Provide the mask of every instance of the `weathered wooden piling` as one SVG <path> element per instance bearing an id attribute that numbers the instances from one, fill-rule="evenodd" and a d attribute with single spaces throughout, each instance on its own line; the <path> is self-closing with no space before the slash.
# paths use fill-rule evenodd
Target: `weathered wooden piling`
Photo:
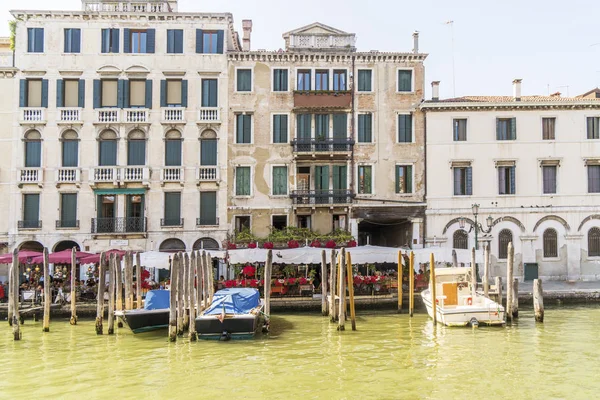
<path id="1" fill-rule="evenodd" d="M 453 249 L 452 252 L 452 263 L 454 268 L 457 268 L 459 266 L 458 263 L 457 257 L 457 253 L 455 249 Z"/>
<path id="2" fill-rule="evenodd" d="M 471 290 L 472 302 L 474 302 L 476 297 L 477 281 L 477 274 L 476 255 L 476 251 L 474 247 L 473 247 L 471 251 Z"/>
<path id="3" fill-rule="evenodd" d="M 489 297 L 489 278 L 490 256 L 490 249 L 489 244 L 486 244 L 484 248 L 484 268 L 483 285 L 484 295 L 485 297 Z"/>
<path id="4" fill-rule="evenodd" d="M 138 251 L 136 254 L 136 301 L 137 309 L 142 309 L 143 307 L 142 301 L 143 296 L 142 291 L 142 279 L 141 256 L 141 252 Z"/>
<path id="5" fill-rule="evenodd" d="M 332 248 L 331 253 L 330 270 L 331 274 L 330 285 L 331 290 L 330 291 L 330 321 L 334 323 L 337 322 L 338 319 L 336 303 L 336 293 L 338 288 L 337 281 L 337 268 L 338 270 L 337 262 L 337 258 L 336 251 Z"/>
<path id="6" fill-rule="evenodd" d="M 73 247 L 71 257 L 71 280 L 70 278 L 71 286 L 70 307 L 71 311 L 70 324 L 72 325 L 76 325 L 78 320 L 76 312 L 76 251 L 77 251 L 76 247 Z"/>
<path id="7" fill-rule="evenodd" d="M 123 272 L 122 265 L 126 264 L 124 255 L 122 264 L 120 260 L 117 266 L 116 275 L 116 287 L 115 285 L 116 291 L 116 310 L 121 311 L 123 310 Z M 120 319 L 118 319 L 117 324 L 118 327 L 121 328 L 123 327 L 123 321 Z"/>
<path id="8" fill-rule="evenodd" d="M 519 298 L 518 292 L 519 288 L 519 282 L 517 278 L 514 278 L 513 283 L 512 290 L 513 288 L 512 305 L 512 315 L 514 319 L 518 319 Z"/>
<path id="9" fill-rule="evenodd" d="M 346 296 L 345 281 L 346 255 L 345 248 L 342 248 L 340 252 L 339 263 L 339 275 L 338 279 L 339 285 L 339 300 L 338 323 L 338 331 L 345 331 L 346 310 L 345 303 Z"/>
<path id="10" fill-rule="evenodd" d="M 349 296 L 349 305 L 351 322 L 352 330 L 356 332 L 356 317 L 355 313 L 354 292 L 353 271 L 350 251 L 346 253 L 347 273 L 347 284 Z"/>
<path id="11" fill-rule="evenodd" d="M 130 250 L 126 253 L 125 274 L 124 272 L 125 282 L 125 310 L 133 310 L 133 298 L 134 300 L 133 291 L 133 256 Z"/>
<path id="12" fill-rule="evenodd" d="M 114 252 L 110 257 L 108 265 L 109 280 L 108 295 L 108 334 L 110 335 L 114 334 L 114 322 L 115 318 L 114 314 L 115 308 L 115 271 L 117 267 L 118 257 Z"/>
<path id="13" fill-rule="evenodd" d="M 402 310 L 403 300 L 403 290 L 402 285 L 403 273 L 402 252 L 398 250 L 398 271 L 397 275 L 398 295 L 398 310 L 399 314 Z"/>
<path id="14" fill-rule="evenodd" d="M 43 265 L 44 287 L 43 286 L 44 294 L 44 304 L 43 327 L 43 332 L 50 332 L 50 308 L 52 299 L 51 298 L 51 288 L 49 276 L 48 248 L 43 248 Z"/>
<path id="15" fill-rule="evenodd" d="M 327 265 L 327 261 L 326 250 L 322 250 L 321 271 L 321 291 L 322 315 L 327 317 L 329 313 L 328 308 L 328 302 L 327 298 L 328 292 L 328 280 Z"/>
<path id="16" fill-rule="evenodd" d="M 509 242 L 507 252 L 507 273 L 506 304 L 506 315 L 507 319 L 513 320 L 513 287 L 514 279 L 513 281 L 514 257 L 514 248 L 511 242 Z"/>
<path id="17" fill-rule="evenodd" d="M 175 254 L 172 259 L 171 263 L 170 288 L 170 303 L 169 324 L 169 328 L 168 333 L 169 337 L 169 341 L 175 342 L 177 338 L 177 284 L 179 272 L 178 269 L 178 254 Z"/>
<path id="18" fill-rule="evenodd" d="M 501 305 L 502 305 L 503 300 L 502 285 L 502 278 L 498 276 L 499 277 L 495 277 L 495 284 L 497 292 L 497 298 L 496 302 Z"/>
<path id="19" fill-rule="evenodd" d="M 265 265 L 264 288 L 265 310 L 266 318 L 270 318 L 271 313 L 270 312 L 270 305 L 271 287 L 272 265 L 273 256 L 272 249 L 269 249 L 267 253 L 267 259 Z"/>
<path id="20" fill-rule="evenodd" d="M 434 324 L 438 323 L 437 322 L 437 302 L 436 283 L 435 266 L 435 262 L 434 255 L 432 252 L 430 255 L 430 271 L 431 293 L 432 311 Z"/>
<path id="21" fill-rule="evenodd" d="M 186 262 L 188 265 L 187 271 L 188 275 L 187 283 L 188 285 L 188 305 L 189 309 L 188 322 L 188 336 L 190 341 L 196 341 L 197 337 L 196 331 L 195 320 L 196 316 L 194 279 L 195 273 L 195 257 L 193 251 L 191 259 L 186 252 Z"/>
<path id="22" fill-rule="evenodd" d="M 543 292 L 542 279 L 534 279 L 533 286 L 533 297 L 534 311 L 535 321 L 538 322 L 543 323 L 544 319 L 544 311 Z"/>
<path id="23" fill-rule="evenodd" d="M 408 275 L 409 281 L 409 316 L 413 318 L 414 306 L 414 252 L 411 252 L 409 258 L 409 277 Z"/>
<path id="24" fill-rule="evenodd" d="M 8 293 L 6 293 L 7 298 L 8 296 L 8 320 L 9 326 L 12 326 L 13 320 L 14 308 L 13 283 L 14 285 L 13 278 L 12 262 L 9 268 L 9 282 L 8 280 L 9 289 Z"/>
<path id="25" fill-rule="evenodd" d="M 108 264 L 104 253 L 102 253 L 100 259 L 98 266 L 98 272 L 99 276 L 97 298 L 97 309 L 95 325 L 95 329 L 98 336 L 103 334 L 104 298 L 105 284 L 105 269 Z"/>
<path id="26" fill-rule="evenodd" d="M 20 328 L 20 313 L 19 309 L 20 305 L 19 300 L 19 268 L 18 251 L 16 248 L 13 252 L 12 264 L 11 266 L 10 273 L 11 281 L 9 285 L 10 294 L 13 300 L 13 313 L 12 317 L 13 339 L 16 341 L 21 340 L 22 336 Z"/>
<path id="27" fill-rule="evenodd" d="M 183 314 L 183 328 L 184 330 L 188 329 L 190 322 L 190 314 L 189 316 L 190 309 L 189 294 L 190 296 L 189 289 L 189 267 L 190 269 L 189 257 L 187 253 L 183 253 L 183 309 L 184 307 Z"/>
<path id="28" fill-rule="evenodd" d="M 206 256 L 206 262 L 208 274 L 208 278 L 209 300 L 209 304 L 212 304 L 213 299 L 215 291 L 214 284 L 214 270 L 213 266 L 212 257 L 210 253 L 208 252 Z"/>
<path id="29" fill-rule="evenodd" d="M 183 336 L 184 330 L 183 324 L 184 320 L 183 316 L 184 314 L 184 302 L 183 304 L 184 292 L 183 288 L 184 286 L 184 260 L 183 253 L 180 252 L 177 259 L 178 265 L 177 295 L 177 336 Z"/>
<path id="30" fill-rule="evenodd" d="M 196 315 L 200 315 L 202 308 L 202 288 L 201 265 L 202 260 L 199 251 L 193 251 L 193 258 L 194 260 L 193 264 L 195 268 L 196 280 Z"/>

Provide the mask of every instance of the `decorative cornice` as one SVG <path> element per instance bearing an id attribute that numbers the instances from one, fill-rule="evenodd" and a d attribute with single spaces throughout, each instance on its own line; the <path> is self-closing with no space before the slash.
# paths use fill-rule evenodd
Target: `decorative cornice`
<path id="1" fill-rule="evenodd" d="M 380 52 L 358 53 L 353 52 L 343 53 L 336 51 L 295 52 L 259 51 L 254 51 L 250 52 L 231 52 L 227 53 L 229 61 L 249 61 L 272 62 L 315 62 L 320 61 L 329 62 L 350 63 L 353 61 L 360 63 L 384 62 L 401 63 L 422 63 L 426 58 L 428 54 L 414 53 L 388 53 Z"/>
<path id="2" fill-rule="evenodd" d="M 503 111 L 536 110 L 556 110 L 560 109 L 569 110 L 596 109 L 600 109 L 600 101 L 589 101 L 583 100 L 574 102 L 574 101 L 539 103 L 527 103 L 523 102 L 505 103 L 448 103 L 424 102 L 420 105 L 420 109 L 425 112 L 465 111 Z"/>
<path id="3" fill-rule="evenodd" d="M 217 21 L 222 22 L 227 21 L 232 27 L 233 21 L 233 16 L 229 13 L 148 13 L 133 12 L 129 13 L 119 12 L 93 12 L 71 11 L 35 10 L 11 10 L 10 13 L 16 19 L 27 21 L 35 19 L 48 19 L 52 18 L 61 19 L 79 19 L 84 21 L 97 20 L 118 20 L 116 21 L 131 20 L 164 21 L 199 21 L 212 22 Z"/>
<path id="4" fill-rule="evenodd" d="M 0 68 L 0 78 L 14 78 L 19 70 L 16 68 Z"/>

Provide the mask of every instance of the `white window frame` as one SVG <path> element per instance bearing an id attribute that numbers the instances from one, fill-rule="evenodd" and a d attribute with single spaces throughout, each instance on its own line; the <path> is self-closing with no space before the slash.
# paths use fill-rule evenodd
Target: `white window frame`
<path id="1" fill-rule="evenodd" d="M 292 90 L 291 79 L 291 68 L 289 67 L 271 67 L 271 72 L 270 76 L 271 76 L 270 89 L 272 93 L 288 93 Z M 287 70 L 288 72 L 288 89 L 285 91 L 275 91 L 274 88 L 274 74 L 275 70 Z M 237 84 L 236 87 L 237 89 Z"/>
<path id="2" fill-rule="evenodd" d="M 559 184 L 560 178 L 559 180 L 560 168 L 561 160 L 551 159 L 543 159 L 539 160 L 540 184 L 540 195 L 547 197 L 552 197 L 558 195 L 560 187 Z M 552 166 L 556 167 L 556 193 L 544 193 L 544 182 L 543 167 L 549 167 Z M 544 161 L 557 161 L 557 163 L 548 164 L 544 164 Z M 516 171 L 515 173 L 515 181 L 516 179 Z"/>
<path id="3" fill-rule="evenodd" d="M 206 190 L 199 190 L 198 193 L 198 202 L 199 207 L 198 212 L 198 219 L 201 211 L 201 194 L 204 193 L 210 193 L 215 192 L 216 194 L 216 217 L 218 224 L 215 226 L 219 226 L 221 222 L 219 218 L 219 190 L 208 190 L 204 189 Z M 205 226 L 203 225 L 195 225 L 198 226 Z"/>
<path id="4" fill-rule="evenodd" d="M 289 215 L 287 214 L 271 214 L 271 227 L 273 227 L 273 217 L 277 216 L 279 217 L 284 216 L 286 219 L 286 227 L 289 227 Z"/>
<path id="5" fill-rule="evenodd" d="M 415 71 L 414 67 L 398 67 L 397 69 L 396 67 L 395 86 L 395 92 L 398 94 L 415 94 Z M 411 91 L 400 91 L 399 88 L 399 71 L 411 71 Z"/>
<path id="6" fill-rule="evenodd" d="M 540 115 L 539 118 L 539 125 L 540 129 L 539 134 L 539 138 L 540 142 L 544 143 L 555 142 L 557 141 L 558 123 L 558 119 L 559 121 L 558 115 Z M 555 127 L 554 125 L 555 131 L 555 135 L 554 139 L 543 139 L 543 120 L 547 118 L 554 118 L 555 120 Z M 587 138 L 587 118 L 586 120 L 586 131 L 585 133 Z"/>
<path id="7" fill-rule="evenodd" d="M 397 196 L 407 197 L 408 196 L 412 196 L 416 194 L 415 187 L 415 172 L 416 174 L 415 167 L 415 163 L 413 162 L 397 162 L 396 164 L 395 162 L 394 173 L 394 195 Z M 396 170 L 398 166 L 411 166 L 411 173 L 412 191 L 409 193 L 397 193 L 395 192 L 396 188 Z"/>
<path id="8" fill-rule="evenodd" d="M 254 73 L 254 66 L 237 66 L 239 67 L 235 67 L 234 86 L 234 93 L 239 94 L 253 94 L 255 90 L 254 89 L 254 82 L 255 78 Z M 239 91 L 237 90 L 238 76 L 238 70 L 250 70 L 251 72 L 251 90 L 249 91 Z"/>
<path id="9" fill-rule="evenodd" d="M 334 71 L 345 71 L 346 81 L 346 87 L 345 91 L 349 91 L 350 83 L 350 77 L 348 68 L 341 67 L 339 68 L 332 67 L 331 69 L 330 67 L 329 78 L 329 91 L 336 91 L 333 89 L 334 77 Z"/>
<path id="10" fill-rule="evenodd" d="M 184 220 L 183 216 L 184 212 L 183 206 L 184 200 L 184 193 L 183 189 L 179 190 L 173 189 L 169 190 L 165 190 L 161 193 L 163 193 L 162 198 L 162 205 L 163 211 L 161 215 L 161 219 L 165 219 L 166 201 L 166 196 L 164 196 L 168 193 L 179 193 L 180 195 L 180 214 L 179 218 L 180 220 Z M 161 228 L 179 228 L 183 227 L 183 223 L 182 225 L 166 226 L 161 226 Z M 117 196 L 116 194 L 115 197 Z"/>
<path id="11" fill-rule="evenodd" d="M 457 143 L 466 143 L 469 141 L 470 121 L 468 116 L 462 116 L 458 115 L 458 116 L 453 115 L 452 117 L 451 115 L 451 142 L 456 144 Z M 454 138 L 454 121 L 457 120 L 466 120 L 466 140 L 462 141 L 455 141 Z"/>
<path id="12" fill-rule="evenodd" d="M 356 195 L 361 197 L 365 197 L 374 196 L 376 193 L 375 182 L 375 164 L 371 163 L 358 163 L 356 167 L 355 175 L 356 177 Z M 362 167 L 367 167 L 365 166 L 371 167 L 371 193 L 367 194 L 368 193 L 359 193 L 359 168 Z M 395 176 L 395 172 L 394 170 L 394 174 Z"/>
<path id="13" fill-rule="evenodd" d="M 254 196 L 253 184 L 254 180 L 254 169 L 252 165 L 244 164 L 237 164 L 239 165 L 235 165 L 234 169 L 233 184 L 234 188 L 233 193 L 233 197 L 238 199 L 251 198 Z M 237 168 L 241 168 L 239 167 L 249 167 L 250 169 L 250 195 L 237 195 Z"/>
<path id="14" fill-rule="evenodd" d="M 355 121 L 356 131 L 356 136 L 355 145 L 359 145 L 361 146 L 368 145 L 372 145 L 376 143 L 375 136 L 376 138 L 375 131 L 375 117 L 376 113 L 372 111 L 357 111 Z M 358 120 L 359 115 L 364 115 L 369 113 L 371 116 L 371 131 L 372 138 L 371 142 L 359 142 L 358 137 Z M 397 139 L 398 133 L 396 130 L 396 141 Z M 360 92 L 363 93 L 368 93 L 366 92 Z M 396 124 L 397 126 L 397 121 Z"/>
<path id="15" fill-rule="evenodd" d="M 271 164 L 270 173 L 270 186 L 269 193 L 270 197 L 277 198 L 285 198 L 289 197 L 290 193 L 290 166 L 286 164 Z M 273 192 L 274 168 L 277 167 L 286 167 L 287 171 L 287 178 L 286 193 L 282 195 L 275 195 Z"/>
<path id="16" fill-rule="evenodd" d="M 592 141 L 592 142 L 596 141 L 600 141 L 600 139 L 588 139 L 587 134 L 587 118 L 600 118 L 600 114 L 585 114 L 584 117 L 583 137 L 583 141 L 588 142 Z"/>
<path id="17" fill-rule="evenodd" d="M 252 230 L 252 226 L 253 218 L 251 214 L 240 214 L 238 215 L 234 215 L 233 218 L 233 226 L 232 226 L 234 234 L 236 231 L 236 218 L 239 217 L 248 217 L 250 222 L 250 224 L 249 229 Z"/>
<path id="18" fill-rule="evenodd" d="M 270 115 L 270 144 L 277 145 L 289 145 L 291 141 L 291 112 L 272 112 Z M 274 115 L 287 115 L 287 142 L 274 142 L 273 138 L 274 136 Z M 278 91 L 274 93 L 279 93 Z"/>
<path id="19" fill-rule="evenodd" d="M 406 145 L 415 144 L 416 135 L 415 130 L 415 111 L 397 111 L 395 114 L 395 144 Z M 399 129 L 398 116 L 400 115 L 411 115 L 411 130 L 412 128 L 411 137 L 411 142 L 399 142 Z"/>
<path id="20" fill-rule="evenodd" d="M 294 70 L 295 80 L 295 84 L 294 86 L 296 91 L 300 91 L 304 92 L 306 91 L 302 89 L 302 90 L 298 88 L 299 78 L 298 80 L 297 75 L 299 71 L 310 71 L 311 77 L 310 75 L 311 83 L 309 92 L 310 91 L 315 91 L 315 72 L 316 68 L 312 68 L 310 67 L 308 68 L 298 67 Z"/>
<path id="21" fill-rule="evenodd" d="M 234 110 L 234 133 L 233 144 L 245 146 L 254 144 L 254 130 L 255 120 L 254 115 L 256 115 L 252 112 L 235 112 Z M 239 115 L 250 115 L 251 117 L 251 139 L 249 143 L 238 143 L 237 140 L 237 116 Z"/>
<path id="22" fill-rule="evenodd" d="M 357 67 L 356 78 L 355 92 L 358 94 L 371 94 L 375 92 L 375 86 L 374 88 L 375 78 L 375 69 L 373 68 L 367 68 Z M 359 77 L 358 71 L 362 71 L 360 70 L 367 70 L 371 71 L 371 90 L 369 91 L 359 91 L 358 88 L 358 75 Z"/>

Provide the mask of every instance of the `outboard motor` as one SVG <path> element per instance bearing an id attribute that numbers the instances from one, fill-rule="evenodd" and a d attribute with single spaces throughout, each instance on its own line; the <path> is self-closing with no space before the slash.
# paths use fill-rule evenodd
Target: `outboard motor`
<path id="1" fill-rule="evenodd" d="M 223 331 L 219 339 L 221 341 L 227 341 L 231 340 L 231 334 L 227 331 Z"/>
<path id="2" fill-rule="evenodd" d="M 476 328 L 480 325 L 479 324 L 478 320 L 474 317 L 469 321 L 469 323 L 472 327 Z"/>

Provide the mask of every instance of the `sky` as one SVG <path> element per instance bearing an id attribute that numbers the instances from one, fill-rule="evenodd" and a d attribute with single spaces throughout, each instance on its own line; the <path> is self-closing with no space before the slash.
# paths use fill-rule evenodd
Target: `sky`
<path id="1" fill-rule="evenodd" d="M 580 94 L 600 85 L 600 31 L 597 27 L 600 13 L 600 1 L 596 0 L 313 0 L 304 0 L 299 3 L 280 0 L 179 0 L 179 11 L 200 12 L 232 12 L 236 29 L 241 33 L 241 19 L 253 19 L 252 49 L 276 50 L 284 47 L 282 33 L 317 21 L 357 35 L 357 47 L 360 52 L 373 50 L 407 52 L 413 51 L 412 34 L 415 30 L 420 31 L 420 51 L 429 54 L 426 63 L 426 97 L 431 97 L 430 81 L 441 80 L 440 93 L 441 98 L 468 95 L 512 95 L 512 79 L 523 78 L 523 95 L 545 95 L 556 92 L 572 96 Z M 8 20 L 12 18 L 8 11 L 12 9 L 40 9 L 81 10 L 81 0 L 0 0 L 0 36 L 8 36 Z"/>

